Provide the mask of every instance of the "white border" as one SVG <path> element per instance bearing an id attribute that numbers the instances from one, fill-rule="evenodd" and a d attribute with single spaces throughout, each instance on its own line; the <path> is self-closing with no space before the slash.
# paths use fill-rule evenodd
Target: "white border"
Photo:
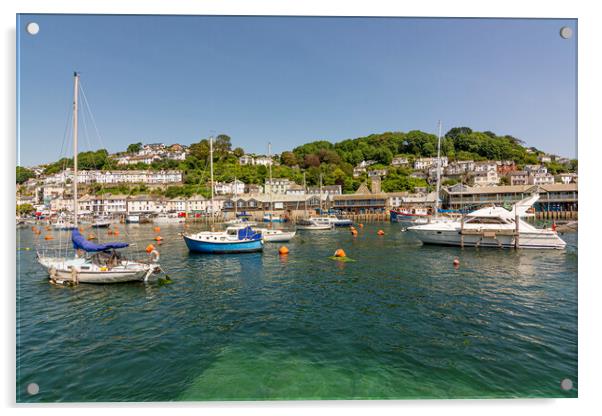
<path id="1" fill-rule="evenodd" d="M 0 3 L 3 34 L 2 51 L 2 79 L 1 124 L 4 134 L 2 194 L 6 196 L 5 204 L 1 204 L 4 229 L 10 231 L 1 244 L 2 265 L 14 265 L 2 274 L 2 292 L 5 308 L 2 315 L 2 328 L 5 335 L 1 343 L 3 369 L 1 379 L 2 405 L 10 407 L 10 414 L 18 409 L 27 412 L 42 411 L 46 414 L 106 414 L 106 409 L 92 405 L 15 406 L 15 333 L 15 301 L 14 256 L 15 251 L 13 213 L 14 208 L 15 122 L 15 13 L 66 13 L 162 14 L 309 15 L 495 17 L 547 17 L 579 19 L 579 155 L 580 168 L 579 305 L 579 399 L 551 400 L 521 400 L 349 402 L 270 402 L 131 405 L 110 405 L 112 414 L 131 412 L 135 406 L 151 415 L 162 414 L 166 411 L 190 414 L 209 411 L 213 414 L 232 414 L 244 412 L 251 415 L 282 414 L 330 414 L 334 412 L 363 415 L 368 412 L 383 414 L 418 411 L 434 414 L 454 415 L 523 413 L 555 415 L 591 413 L 596 408 L 600 375 L 600 312 L 601 280 L 595 257 L 600 251 L 597 235 L 602 228 L 593 221 L 600 218 L 595 208 L 601 201 L 598 183 L 602 177 L 597 169 L 602 155 L 601 135 L 593 122 L 600 118 L 600 76 L 602 72 L 599 41 L 602 37 L 602 18 L 592 2 L 547 1 L 531 2 L 512 0 L 483 2 L 464 0 L 411 1 L 406 3 L 381 0 L 360 1 L 352 0 L 259 1 L 243 0 L 218 1 L 188 0 L 171 1 L 151 0 L 86 0 L 82 1 L 52 0 L 11 0 Z"/>

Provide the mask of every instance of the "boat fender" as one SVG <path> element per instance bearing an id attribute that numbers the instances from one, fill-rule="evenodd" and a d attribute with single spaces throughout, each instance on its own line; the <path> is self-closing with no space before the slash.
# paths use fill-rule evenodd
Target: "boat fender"
<path id="1" fill-rule="evenodd" d="M 150 254 L 150 258 L 153 263 L 155 263 L 159 261 L 160 255 L 158 251 L 153 249 L 149 254 Z"/>

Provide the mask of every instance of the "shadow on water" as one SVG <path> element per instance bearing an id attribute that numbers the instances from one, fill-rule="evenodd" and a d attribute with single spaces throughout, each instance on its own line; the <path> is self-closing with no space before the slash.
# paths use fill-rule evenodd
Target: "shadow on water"
<path id="1" fill-rule="evenodd" d="M 565 393 L 557 386 L 567 376 L 577 385 L 576 304 L 577 268 L 576 234 L 570 237 L 567 251 L 523 251 L 423 246 L 393 225 L 365 226 L 355 238 L 345 228 L 323 233 L 301 233 L 288 244 L 265 244 L 264 252 L 239 255 L 190 255 L 178 234 L 182 227 L 162 227 L 161 261 L 173 279 L 172 285 L 140 284 L 59 288 L 48 285 L 31 252 L 22 252 L 22 273 L 18 282 L 18 357 L 17 390 L 22 393 L 31 381 L 41 385 L 38 396 L 19 395 L 18 401 L 130 401 L 254 399 L 505 397 L 576 397 L 577 388 Z M 128 227 L 128 232 L 143 248 L 156 234 L 151 226 Z M 352 262 L 344 263 L 330 259 L 337 248 L 343 248 Z M 24 229 L 21 241 L 26 245 L 32 234 Z M 278 248 L 287 245 L 290 255 L 279 256 Z M 456 256 L 461 260 L 458 269 L 451 264 Z M 385 229 L 385 236 L 375 235 L 378 228 Z"/>

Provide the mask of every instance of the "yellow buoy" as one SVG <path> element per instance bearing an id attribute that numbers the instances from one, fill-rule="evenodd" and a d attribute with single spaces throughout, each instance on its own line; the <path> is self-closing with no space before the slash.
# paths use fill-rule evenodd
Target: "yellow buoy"
<path id="1" fill-rule="evenodd" d="M 285 246 L 283 246 L 279 248 L 279 254 L 281 255 L 285 255 L 289 254 L 289 249 Z"/>
<path id="2" fill-rule="evenodd" d="M 334 257 L 346 257 L 346 254 L 344 250 L 342 249 L 337 249 L 334 254 Z"/>

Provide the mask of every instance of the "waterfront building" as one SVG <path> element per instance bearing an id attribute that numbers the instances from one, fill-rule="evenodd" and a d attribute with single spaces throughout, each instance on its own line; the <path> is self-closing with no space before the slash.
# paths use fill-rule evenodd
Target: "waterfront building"
<path id="1" fill-rule="evenodd" d="M 356 192 L 352 194 L 336 195 L 332 197 L 334 210 L 335 209 L 348 212 L 360 213 L 383 212 L 387 206 L 388 195 L 380 191 L 380 186 L 378 185 L 374 187 L 375 184 L 373 180 L 373 188 L 371 191 L 365 183 L 361 184 Z"/>
<path id="2" fill-rule="evenodd" d="M 104 195 L 85 195 L 78 200 L 78 211 L 81 213 L 89 213 L 97 215 L 114 215 L 125 214 L 127 211 L 127 201 L 129 197 L 124 195 L 115 195 L 108 194 Z"/>
<path id="3" fill-rule="evenodd" d="M 436 198 L 436 192 L 427 193 L 425 192 L 410 193 L 408 192 L 395 192 L 391 193 L 387 193 L 388 198 L 387 203 L 387 208 L 398 208 L 401 206 L 426 206 L 430 207 L 434 206 Z"/>
<path id="4" fill-rule="evenodd" d="M 92 170 L 78 171 L 78 183 L 87 184 L 123 184 L 128 183 L 147 184 L 151 185 L 156 184 L 177 184 L 182 182 L 182 172 L 175 170 L 150 171 L 146 170 L 114 170 L 110 171 Z M 67 169 L 59 174 L 54 175 L 48 179 L 45 183 L 70 183 L 73 179 L 73 173 L 71 169 Z"/>
<path id="5" fill-rule="evenodd" d="M 448 188 L 443 188 L 441 192 L 441 197 L 444 208 L 458 209 L 468 207 L 477 207 L 481 205 L 495 204 L 500 206 L 512 204 L 531 195 L 536 192 L 540 194 L 540 199 L 534 206 L 536 210 L 552 210 L 577 211 L 578 201 L 578 193 L 577 184 L 572 183 L 570 184 L 520 185 L 488 186 L 472 187 L 461 184 L 458 184 Z"/>
<path id="6" fill-rule="evenodd" d="M 132 214 L 149 214 L 161 212 L 160 207 L 161 204 L 156 197 L 153 197 L 149 195 L 138 195 L 132 196 L 127 200 L 127 213 Z"/>

